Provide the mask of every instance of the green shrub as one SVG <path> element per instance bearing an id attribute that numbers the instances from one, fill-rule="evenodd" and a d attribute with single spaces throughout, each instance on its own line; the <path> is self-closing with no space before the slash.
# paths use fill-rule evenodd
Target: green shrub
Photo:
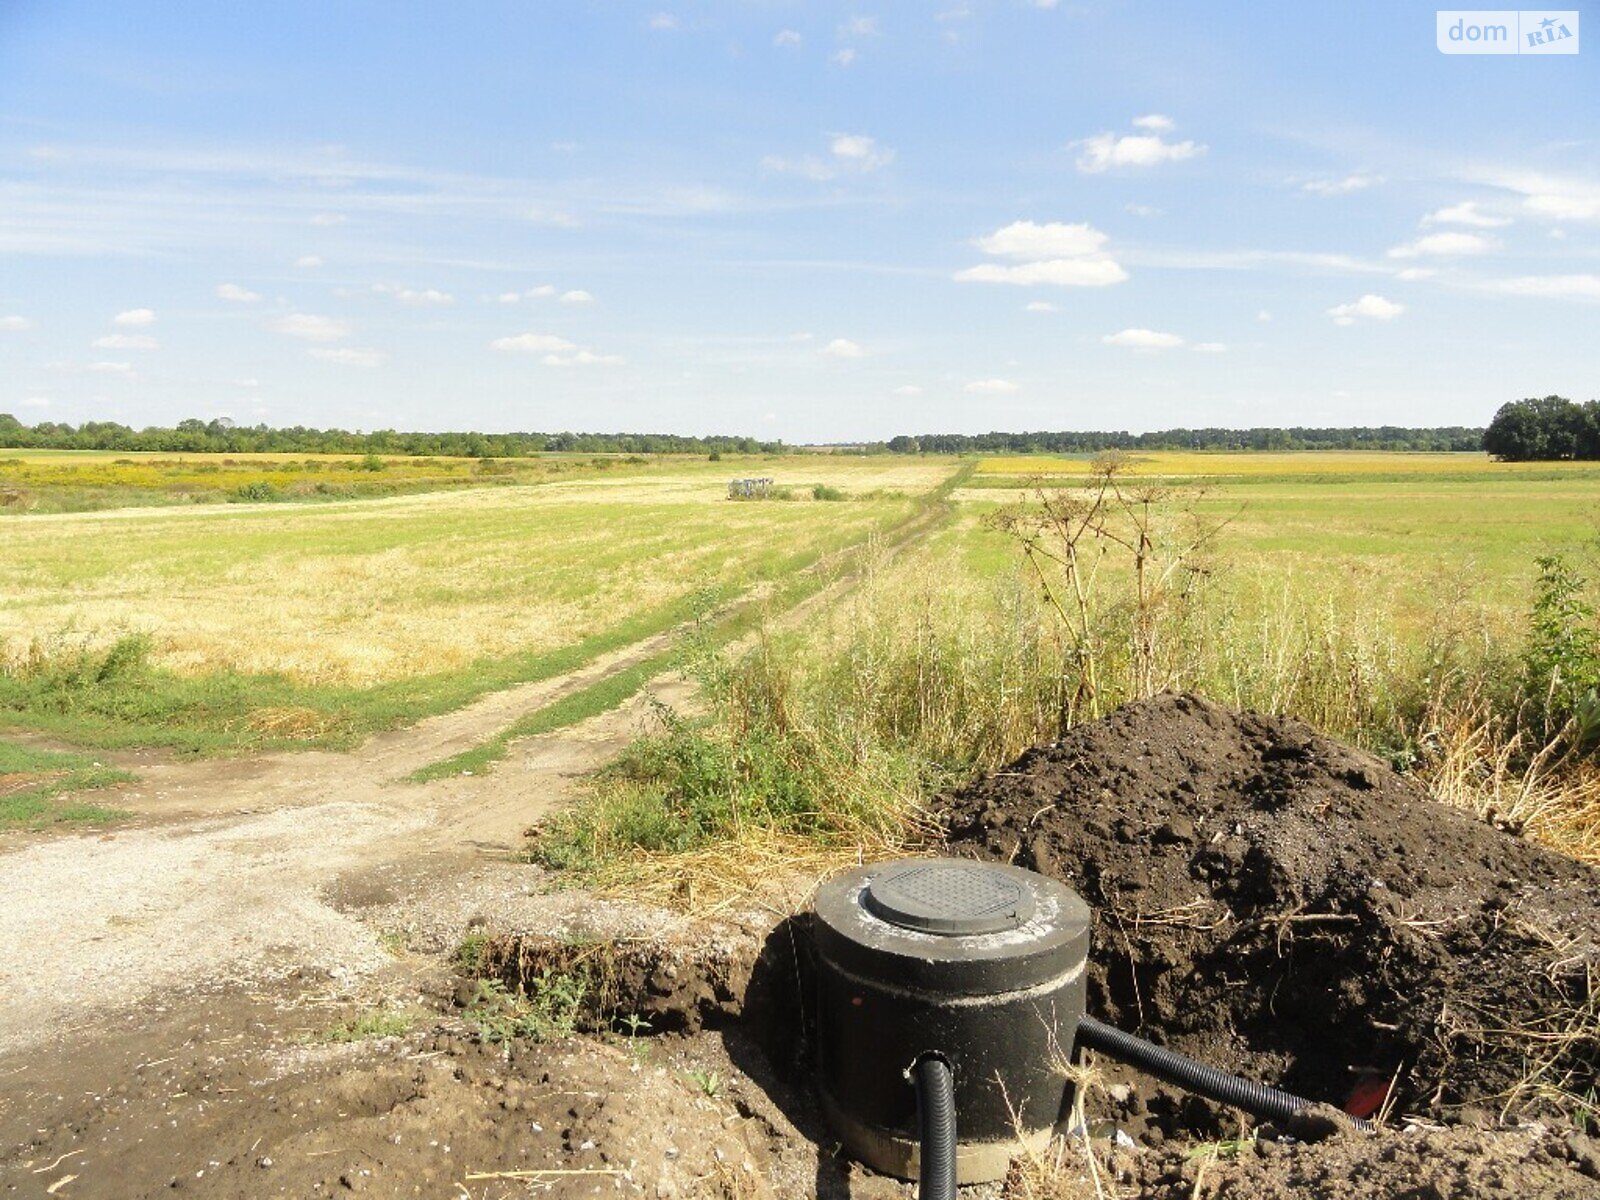
<path id="1" fill-rule="evenodd" d="M 232 492 L 232 499 L 241 502 L 268 502 L 282 499 L 282 494 L 279 488 L 269 481 L 260 480 L 239 486 Z"/>
<path id="2" fill-rule="evenodd" d="M 819 501 L 842 501 L 846 499 L 845 493 L 839 488 L 818 483 L 811 488 L 812 499 Z"/>
<path id="3" fill-rule="evenodd" d="M 1524 656 L 1524 690 L 1528 704 L 1542 722 L 1545 737 L 1553 736 L 1571 721 L 1573 743 L 1581 750 L 1600 742 L 1600 629 L 1594 605 L 1587 597 L 1587 581 L 1559 555 L 1538 557 L 1539 579 L 1529 619 L 1529 634 Z"/>

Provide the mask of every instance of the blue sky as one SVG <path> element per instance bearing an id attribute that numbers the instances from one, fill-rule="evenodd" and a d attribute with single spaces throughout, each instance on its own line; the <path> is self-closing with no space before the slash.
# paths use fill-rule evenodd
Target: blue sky
<path id="1" fill-rule="evenodd" d="M 1557 392 L 1583 400 L 1600 394 L 1600 41 L 1575 57 L 1444 56 L 1435 48 L 1434 8 L 1408 3 L 1150 4 L 951 0 L 935 3 L 234 3 L 201 4 L 0 0 L 0 408 L 25 420 L 170 422 L 186 416 L 353 427 L 733 432 L 798 441 L 839 441 L 914 432 L 1212 425 L 1483 424 L 1506 399 Z"/>

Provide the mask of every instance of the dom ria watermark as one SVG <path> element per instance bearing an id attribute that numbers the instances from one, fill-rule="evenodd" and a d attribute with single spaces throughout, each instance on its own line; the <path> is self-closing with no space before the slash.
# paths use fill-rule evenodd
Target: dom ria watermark
<path id="1" fill-rule="evenodd" d="M 1436 40 L 1439 51 L 1446 54 L 1577 54 L 1579 50 L 1579 12 L 1575 10 L 1548 11 L 1484 10 L 1439 10 L 1436 14 Z"/>

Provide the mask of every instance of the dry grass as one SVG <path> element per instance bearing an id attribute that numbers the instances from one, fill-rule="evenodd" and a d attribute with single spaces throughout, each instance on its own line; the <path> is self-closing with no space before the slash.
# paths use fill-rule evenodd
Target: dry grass
<path id="1" fill-rule="evenodd" d="M 823 881 L 842 870 L 862 863 L 925 853 L 926 838 L 864 834 L 850 842 L 829 843 L 755 827 L 736 839 L 725 839 L 691 850 L 673 853 L 630 850 L 607 859 L 594 875 L 594 889 L 603 895 L 641 901 L 704 918 L 733 908 L 754 906 L 783 914 L 804 910 Z"/>
<path id="2" fill-rule="evenodd" d="M 103 648 L 129 632 L 150 635 L 154 665 L 194 675 L 220 669 L 285 673 L 301 683 L 360 685 L 464 668 L 483 657 L 560 648 L 669 603 L 706 583 L 743 583 L 781 573 L 783 562 L 857 540 L 905 515 L 914 501 L 891 497 L 847 503 L 730 504 L 723 499 L 729 474 L 768 466 L 698 462 L 632 479 L 604 479 L 316 505 L 227 505 L 13 518 L 5 527 L 6 554 L 0 557 L 0 671 L 50 654 Z M 818 458 L 788 469 L 808 480 L 832 480 L 853 493 L 892 479 L 924 492 L 949 473 L 952 464 Z"/>
<path id="3" fill-rule="evenodd" d="M 1600 765 L 1592 761 L 1570 762 L 1563 753 L 1564 742 L 1557 740 L 1543 747 L 1528 747 L 1522 734 L 1507 736 L 1484 704 L 1480 702 L 1434 713 L 1425 743 L 1428 752 L 1418 771 L 1433 796 L 1464 808 L 1509 833 L 1526 836 L 1576 859 L 1600 868 Z"/>

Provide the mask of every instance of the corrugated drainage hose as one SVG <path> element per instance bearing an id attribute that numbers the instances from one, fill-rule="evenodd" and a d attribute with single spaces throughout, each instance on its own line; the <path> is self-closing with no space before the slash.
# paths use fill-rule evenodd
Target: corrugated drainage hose
<path id="1" fill-rule="evenodd" d="M 919 1200 L 955 1200 L 957 1192 L 956 1153 L 957 1136 L 952 1073 L 949 1064 L 938 1056 L 926 1055 L 912 1066 L 911 1073 L 916 1092 L 918 1133 L 920 1149 L 919 1184 Z"/>
<path id="2" fill-rule="evenodd" d="M 1098 1051 L 1174 1085 L 1246 1111 L 1260 1118 L 1286 1124 L 1304 1110 L 1314 1106 L 1307 1099 L 1229 1074 L 1084 1016 L 1079 1022 L 1077 1036 L 1078 1044 Z M 1345 1117 L 1352 1127 L 1370 1131 L 1370 1124 L 1357 1118 Z"/>

